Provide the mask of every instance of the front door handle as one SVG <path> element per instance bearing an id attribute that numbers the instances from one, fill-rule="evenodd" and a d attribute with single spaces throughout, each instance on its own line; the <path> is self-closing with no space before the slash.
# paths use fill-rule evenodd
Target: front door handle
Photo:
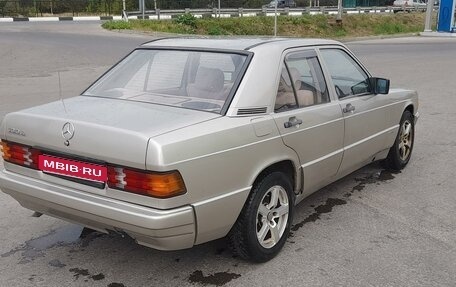
<path id="1" fill-rule="evenodd" d="M 302 124 L 302 120 L 301 119 L 297 119 L 297 118 L 293 116 L 294 117 L 290 117 L 288 121 L 284 123 L 284 127 L 287 128 L 288 128 Z"/>
<path id="2" fill-rule="evenodd" d="M 355 106 L 351 105 L 353 104 L 348 103 L 344 109 L 343 107 L 343 112 L 346 113 L 351 113 L 355 111 Z"/>

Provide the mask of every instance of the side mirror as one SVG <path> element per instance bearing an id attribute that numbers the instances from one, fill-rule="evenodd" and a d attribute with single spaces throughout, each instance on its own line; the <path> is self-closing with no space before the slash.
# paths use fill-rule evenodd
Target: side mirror
<path id="1" fill-rule="evenodd" d="M 371 87 L 372 87 L 374 95 L 375 94 L 388 94 L 389 92 L 390 84 L 390 80 L 388 79 L 372 77 L 372 78 L 369 79 Z"/>

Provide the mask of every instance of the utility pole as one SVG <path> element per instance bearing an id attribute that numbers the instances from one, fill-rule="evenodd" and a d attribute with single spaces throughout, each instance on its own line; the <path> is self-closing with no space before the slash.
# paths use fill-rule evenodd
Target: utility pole
<path id="1" fill-rule="evenodd" d="M 338 23 L 342 23 L 342 13 L 343 9 L 342 4 L 342 0 L 338 0 L 338 13 L 336 18 L 336 22 Z"/>
<path id="2" fill-rule="evenodd" d="M 277 35 L 277 12 L 278 0 L 275 0 L 275 4 L 274 17 L 274 37 L 278 36 Z"/>
<path id="3" fill-rule="evenodd" d="M 220 1 L 222 0 L 218 0 L 218 18 L 220 18 L 221 10 L 221 5 Z"/>
<path id="4" fill-rule="evenodd" d="M 432 20 L 432 16 L 434 0 L 428 0 L 427 5 L 426 15 L 425 20 L 425 25 L 424 32 L 432 32 L 431 24 Z"/>
<path id="5" fill-rule="evenodd" d="M 146 19 L 145 18 L 145 2 L 144 0 L 140 0 L 140 4 L 142 15 L 142 20 Z"/>

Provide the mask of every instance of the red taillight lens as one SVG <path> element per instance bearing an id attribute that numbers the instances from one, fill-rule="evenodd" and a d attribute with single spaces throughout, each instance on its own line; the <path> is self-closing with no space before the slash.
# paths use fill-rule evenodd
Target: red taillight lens
<path id="1" fill-rule="evenodd" d="M 38 157 L 41 153 L 40 151 L 28 146 L 11 142 L 5 141 L 0 141 L 0 145 L 2 156 L 5 161 L 35 169 L 38 169 Z"/>
<path id="2" fill-rule="evenodd" d="M 184 194 L 186 191 L 185 185 L 181 176 L 178 171 L 159 173 L 144 171 L 139 171 L 126 168 L 109 166 L 108 169 L 108 187 L 143 195 L 161 198 L 166 198 Z"/>

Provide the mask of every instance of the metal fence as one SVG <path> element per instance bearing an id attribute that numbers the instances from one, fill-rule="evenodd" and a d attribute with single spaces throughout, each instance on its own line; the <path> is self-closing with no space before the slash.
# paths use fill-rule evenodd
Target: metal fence
<path id="1" fill-rule="evenodd" d="M 25 17 L 59 15 L 69 15 L 73 16 L 86 15 L 120 15 L 123 9 L 124 3 L 127 11 L 139 11 L 139 0 L 0 0 L 0 16 L 23 16 Z M 218 0 L 145 0 L 145 10 L 149 10 L 204 9 L 210 9 L 218 7 Z M 221 8 L 260 8 L 271 2 L 271 0 L 220 0 Z M 337 0 L 295 0 L 296 7 L 323 6 L 332 6 L 337 5 Z M 373 1 L 386 1 L 384 0 L 370 0 Z"/>
<path id="2" fill-rule="evenodd" d="M 177 9 L 161 10 L 161 9 L 145 11 L 144 15 L 139 11 L 130 11 L 127 15 L 129 19 L 143 19 L 162 20 L 172 19 L 185 13 L 189 13 L 198 18 L 215 18 L 219 17 L 223 18 L 240 17 L 267 16 L 274 16 L 275 12 L 273 8 L 239 8 L 235 9 L 231 8 L 224 8 L 220 10 L 216 8 L 208 9 Z M 366 14 L 406 12 L 425 12 L 426 7 L 411 6 L 405 7 L 395 7 L 390 6 L 386 7 L 367 7 L 343 8 L 342 10 L 344 14 Z M 319 7 L 291 8 L 283 8 L 277 9 L 278 15 L 291 16 L 314 15 L 336 15 L 338 12 L 338 8 L 334 6 L 321 6 Z"/>
<path id="3" fill-rule="evenodd" d="M 140 0 L 0 0 L 0 17 L 35 17 L 54 16 L 100 16 L 121 15 L 124 6 L 129 15 L 133 16 L 143 14 L 135 11 L 140 11 Z M 221 14 L 227 17 L 237 17 L 259 15 L 266 15 L 271 13 L 273 9 L 266 7 L 270 0 L 220 0 L 222 10 L 218 11 L 218 0 L 145 0 L 145 14 L 152 16 L 147 18 L 155 19 L 162 14 L 162 19 L 166 19 L 173 15 L 188 13 L 199 15 L 208 15 Z M 280 8 L 278 12 L 284 15 L 321 14 L 334 14 L 334 8 L 337 4 L 337 0 L 295 0 L 296 7 L 292 8 Z M 385 8 L 390 12 L 394 10 L 401 10 L 401 7 L 390 8 L 392 4 L 384 4 L 386 0 L 352 0 L 357 3 L 360 1 L 369 2 L 369 7 L 359 5 L 355 8 L 346 8 L 344 13 L 368 13 L 385 12 Z M 423 10 L 420 8 L 412 7 L 408 7 L 407 10 Z M 349 0 L 344 0 L 344 4 L 348 3 Z"/>
<path id="4" fill-rule="evenodd" d="M 0 0 L 0 15 L 4 17 L 7 16 L 38 16 L 61 15 L 71 15 L 75 16 L 80 15 L 120 15 L 122 8 L 122 0 L 45 0 Z M 138 9 L 133 4 L 130 9 Z"/>

